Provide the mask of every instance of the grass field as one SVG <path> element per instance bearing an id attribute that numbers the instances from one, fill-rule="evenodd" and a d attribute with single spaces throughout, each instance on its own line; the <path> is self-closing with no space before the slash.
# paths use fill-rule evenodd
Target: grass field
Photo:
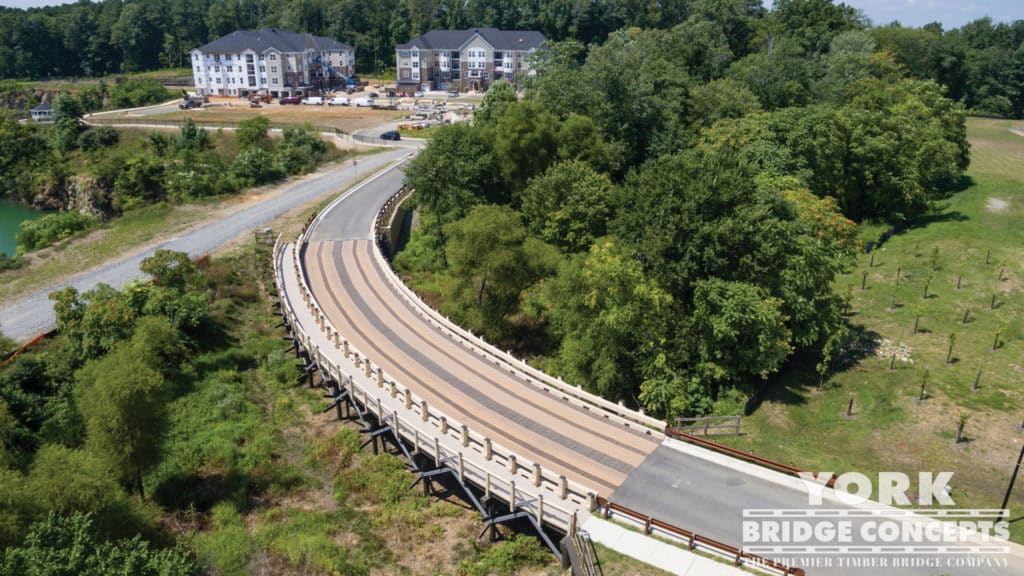
<path id="1" fill-rule="evenodd" d="M 1021 428 L 1024 417 L 1024 288 L 1024 138 L 1007 130 L 1020 123 L 972 118 L 967 122 L 973 157 L 965 189 L 938 203 L 936 210 L 907 230 L 893 235 L 871 254 L 861 254 L 856 270 L 839 281 L 839 288 L 853 295 L 849 321 L 858 337 L 846 350 L 838 370 L 817 389 L 816 358 L 802 359 L 772 380 L 757 411 L 744 420 L 745 435 L 724 442 L 760 455 L 816 471 L 858 471 L 872 476 L 879 471 L 904 471 L 916 477 L 918 471 L 953 471 L 953 497 L 959 507 L 997 507 L 1001 502 L 1024 437 Z M 1014 517 L 1024 514 L 1024 484 L 1020 482 L 1010 503 Z M 877 240 L 885 226 L 865 225 L 860 234 L 867 241 Z M 1013 523 L 1013 540 L 1024 543 L 1024 523 Z M 961 418 L 966 417 L 963 443 L 954 440 Z M 854 399 L 854 417 L 845 416 L 850 398 Z M 923 381 L 926 399 L 919 400 Z"/>

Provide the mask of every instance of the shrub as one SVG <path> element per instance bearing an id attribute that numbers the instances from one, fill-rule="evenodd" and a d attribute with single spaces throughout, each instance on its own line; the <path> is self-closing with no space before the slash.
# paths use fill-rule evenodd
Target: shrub
<path id="1" fill-rule="evenodd" d="M 96 221 L 92 216 L 72 211 L 67 211 L 47 215 L 37 219 L 22 222 L 19 231 L 16 235 L 19 255 L 49 246 L 56 242 L 69 237 L 77 232 L 85 230 L 94 225 Z"/>
<path id="2" fill-rule="evenodd" d="M 115 84 L 109 88 L 109 92 L 112 106 L 117 108 L 141 106 L 170 99 L 173 95 L 158 82 L 151 79 L 130 79 Z"/>
<path id="3" fill-rule="evenodd" d="M 521 568 L 529 566 L 542 566 L 550 561 L 551 557 L 535 538 L 524 535 L 516 535 L 510 539 L 500 543 L 479 554 L 475 558 L 462 562 L 458 569 L 459 576 L 488 576 L 495 574 L 502 576 L 511 575 Z"/>
<path id="4" fill-rule="evenodd" d="M 78 136 L 78 146 L 83 150 L 88 152 L 115 145 L 119 140 L 118 132 L 114 128 L 108 126 L 89 128 Z"/>

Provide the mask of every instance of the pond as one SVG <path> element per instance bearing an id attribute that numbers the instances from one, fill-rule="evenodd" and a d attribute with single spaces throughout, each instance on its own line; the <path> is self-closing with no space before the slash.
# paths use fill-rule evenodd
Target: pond
<path id="1" fill-rule="evenodd" d="M 16 250 L 16 234 L 19 229 L 20 223 L 26 220 L 38 218 L 46 214 L 47 212 L 30 208 L 8 200 L 0 200 L 0 251 L 12 257 Z"/>

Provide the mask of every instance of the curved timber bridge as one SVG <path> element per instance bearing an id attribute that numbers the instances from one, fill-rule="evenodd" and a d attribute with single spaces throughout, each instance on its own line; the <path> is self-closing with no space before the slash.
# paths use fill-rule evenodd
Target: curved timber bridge
<path id="1" fill-rule="evenodd" d="M 309 374 L 317 370 L 335 409 L 354 410 L 374 440 L 388 438 L 409 456 L 433 464 L 429 469 L 417 470 L 426 490 L 432 478 L 446 473 L 458 480 L 490 526 L 516 519 L 532 522 L 553 550 L 541 526 L 572 535 L 593 510 L 639 522 L 638 527 L 764 571 L 776 573 L 802 572 L 742 552 L 721 542 L 740 545 L 743 509 L 807 509 L 807 495 L 798 485 L 769 478 L 769 471 L 665 437 L 666 423 L 610 402 L 540 372 L 455 325 L 422 302 L 394 275 L 377 239 L 388 231 L 395 206 L 402 199 L 402 161 L 344 194 L 313 219 L 295 242 L 278 241 L 274 248 L 274 265 L 283 318 Z M 814 574 L 850 574 L 849 569 L 811 569 Z M 969 573 L 1013 574 L 997 569 Z M 900 574 L 929 574 L 911 569 Z"/>

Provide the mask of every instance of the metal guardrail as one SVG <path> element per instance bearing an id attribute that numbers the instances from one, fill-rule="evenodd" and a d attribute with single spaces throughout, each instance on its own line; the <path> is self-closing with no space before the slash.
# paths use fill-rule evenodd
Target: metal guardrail
<path id="1" fill-rule="evenodd" d="M 488 343 L 481 337 L 461 328 L 428 305 L 399 279 L 381 253 L 379 243 L 375 243 L 374 255 L 391 285 L 400 296 L 404 298 L 421 317 L 463 346 L 485 357 L 490 357 L 495 364 L 505 364 L 508 372 L 518 376 L 528 383 L 549 394 L 584 409 L 601 412 L 604 417 L 631 429 L 640 430 L 659 439 L 663 438 L 667 423 L 647 415 L 642 411 L 632 410 L 619 403 L 615 403 L 551 376 L 531 366 L 521 359 Z M 374 222 L 371 238 L 377 238 L 379 219 Z M 405 193 L 404 188 L 391 197 L 384 206 L 389 206 L 396 197 Z"/>
<path id="2" fill-rule="evenodd" d="M 771 469 L 792 476 L 799 476 L 804 470 L 746 452 L 700 437 L 685 433 L 679 430 L 668 428 L 665 433 L 671 437 L 703 447 L 707 449 Z M 833 489 L 837 477 L 834 473 L 825 486 Z"/>
<path id="3" fill-rule="evenodd" d="M 290 246 L 293 256 L 293 268 L 309 318 L 318 327 L 320 343 L 316 341 L 317 334 L 306 333 L 289 299 L 282 297 L 282 312 L 292 328 L 293 337 L 320 368 L 322 375 L 335 381 L 382 422 L 386 423 L 418 453 L 433 459 L 436 465 L 450 467 L 462 481 L 474 484 L 486 494 L 509 503 L 510 509 L 530 512 L 538 522 L 566 531 L 575 511 L 590 508 L 596 496 L 594 491 L 536 463 L 521 459 L 505 447 L 429 406 L 425 400 L 392 378 L 340 334 L 319 307 L 312 295 L 300 265 L 305 244 L 282 245 L 279 239 L 274 248 L 276 282 L 280 294 L 286 294 L 283 276 L 285 248 Z M 320 344 L 331 345 L 345 356 L 343 361 L 335 362 L 322 352 Z"/>
<path id="4" fill-rule="evenodd" d="M 596 508 L 606 520 L 619 515 L 640 527 L 645 535 L 657 535 L 685 544 L 690 551 L 694 550 L 725 558 L 737 566 L 741 566 L 773 574 L 804 576 L 804 569 L 793 567 L 753 554 L 747 553 L 736 547 L 711 539 L 609 501 L 599 496 L 596 500 Z"/>

